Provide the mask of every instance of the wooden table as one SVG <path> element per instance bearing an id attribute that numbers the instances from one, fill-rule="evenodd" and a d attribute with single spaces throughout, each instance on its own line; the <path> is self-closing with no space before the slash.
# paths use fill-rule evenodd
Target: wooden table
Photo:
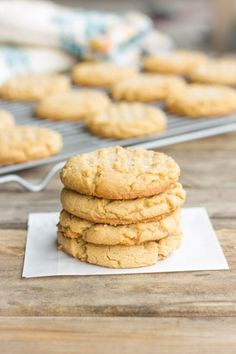
<path id="1" fill-rule="evenodd" d="M 59 200 L 60 182 L 56 176 L 45 191 L 40 193 L 29 193 L 12 184 L 1 186 L 0 203 L 0 280 L 0 353 L 9 353 L 97 353 L 129 353 L 143 354 L 156 353 L 202 353 L 225 354 L 236 353 L 236 160 L 236 133 L 222 136 L 178 145 L 162 149 L 177 160 L 182 169 L 182 181 L 187 192 L 186 206 L 203 206 L 207 208 L 230 267 L 230 271 L 202 271 L 179 273 L 82 277 L 78 276 L 25 279 L 21 278 L 25 244 L 27 216 L 29 212 L 56 211 L 60 209 Z M 47 167 L 21 173 L 35 183 L 42 174 L 47 171 Z"/>

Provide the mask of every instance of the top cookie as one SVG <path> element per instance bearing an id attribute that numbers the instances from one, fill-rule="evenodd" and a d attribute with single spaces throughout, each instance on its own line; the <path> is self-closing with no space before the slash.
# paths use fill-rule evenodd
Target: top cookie
<path id="1" fill-rule="evenodd" d="M 172 158 L 162 153 L 140 149 L 124 148 L 116 146 L 72 157 L 66 164 L 61 172 L 61 179 L 66 188 L 76 191 L 82 194 L 94 196 L 101 198 L 112 199 L 132 199 L 151 196 L 162 192 L 169 188 L 173 183 L 177 181 L 180 173 L 179 167 Z"/>
<path id="2" fill-rule="evenodd" d="M 196 65 L 200 64 L 206 60 L 206 56 L 203 53 L 199 52 L 181 50 L 172 51 L 167 53 L 162 53 L 154 55 L 148 56 L 143 60 L 143 66 L 146 71 L 159 73 L 163 73 L 176 74 L 185 75 L 189 73 Z"/>
<path id="3" fill-rule="evenodd" d="M 69 78 L 63 75 L 55 74 L 56 75 L 33 74 L 27 74 L 11 78 L 4 83 L 0 88 L 0 96 L 4 99 L 9 100 L 30 101 L 34 100 L 38 100 L 48 95 L 55 93 L 64 92 L 70 89 L 70 85 Z"/>
<path id="4" fill-rule="evenodd" d="M 190 72 L 189 77 L 193 82 L 208 84 L 231 85 L 236 85 L 236 59 L 228 59 L 220 59 L 210 60 L 203 63 L 197 66 Z"/>
<path id="5" fill-rule="evenodd" d="M 86 62 L 75 65 L 72 71 L 72 78 L 74 83 L 81 85 L 96 87 L 109 87 L 118 81 L 122 80 L 129 77 L 136 75 L 136 70 L 132 68 L 128 67 L 119 66 L 119 65 L 108 62 Z"/>
<path id="6" fill-rule="evenodd" d="M 189 84 L 181 91 L 172 91 L 166 100 L 166 108 L 171 112 L 178 115 L 185 115 L 191 117 L 198 117 L 215 116 L 233 113 L 236 112 L 236 90 L 228 87 L 208 85 L 194 84 Z"/>
<path id="7" fill-rule="evenodd" d="M 67 92 L 55 94 L 45 98 L 39 102 L 36 108 L 35 112 L 37 116 L 42 118 L 54 120 L 73 120 L 75 121 L 83 119 L 88 115 L 96 114 L 101 112 L 110 104 L 110 100 L 106 94 L 97 90 L 85 89 L 79 90 L 71 90 Z"/>
<path id="8" fill-rule="evenodd" d="M 114 85 L 112 89 L 112 95 L 114 99 L 119 100 L 124 100 L 130 102 L 138 101 L 139 102 L 150 102 L 161 101 L 165 99 L 170 89 L 174 89 L 181 90 L 181 89 L 185 82 L 183 79 L 173 75 L 144 74 L 139 74 L 139 75 L 120 81 Z"/>
<path id="9" fill-rule="evenodd" d="M 15 122 L 14 118 L 10 112 L 4 110 L 0 110 L 0 130 L 4 130 L 13 128 L 15 126 Z"/>

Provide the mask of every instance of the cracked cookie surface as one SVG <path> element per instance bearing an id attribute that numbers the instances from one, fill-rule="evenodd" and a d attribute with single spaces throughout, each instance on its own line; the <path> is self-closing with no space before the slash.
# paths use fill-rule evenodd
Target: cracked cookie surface
<path id="1" fill-rule="evenodd" d="M 168 190 L 160 194 L 149 197 L 140 198 L 133 200 L 114 200 L 102 199 L 90 196 L 83 195 L 68 189 L 63 189 L 61 195 L 61 202 L 64 210 L 71 214 L 96 223 L 102 223 L 114 225 L 129 224 L 140 222 L 146 222 L 159 220 L 164 216 L 173 212 L 183 204 L 185 199 L 185 192 L 180 183 L 177 183 Z"/>
<path id="2" fill-rule="evenodd" d="M 113 246 L 97 245 L 92 244 L 79 239 L 73 239 L 63 236 L 63 233 L 59 232 L 57 233 L 58 247 L 59 249 L 84 262 L 112 268 L 132 268 L 152 265 L 158 262 L 162 258 L 159 258 L 159 242 L 150 241 L 139 245 L 130 246 L 118 245 Z M 168 241 L 168 251 L 168 255 L 176 249 L 179 244 Z M 166 238 L 171 239 L 171 235 Z M 164 254 L 167 254 L 166 250 Z"/>
<path id="3" fill-rule="evenodd" d="M 60 213 L 60 221 L 58 225 L 58 229 L 65 237 L 74 238 L 80 238 L 85 241 L 90 243 L 104 245 L 135 245 L 150 241 L 156 241 L 175 233 L 179 226 L 180 218 L 180 210 L 178 209 L 159 221 L 155 221 L 147 223 L 140 223 L 125 225 L 114 226 L 107 224 L 98 224 L 90 222 L 72 215 L 64 210 Z"/>
<path id="4" fill-rule="evenodd" d="M 171 51 L 166 53 L 162 53 L 154 55 L 148 56 L 143 60 L 143 64 L 144 70 L 151 72 L 160 73 L 170 74 L 185 75 L 189 73 L 193 68 L 202 63 L 206 61 L 206 55 L 200 52 L 189 51 L 181 50 Z"/>
<path id="5" fill-rule="evenodd" d="M 15 127 L 15 120 L 13 116 L 10 112 L 0 109 L 0 130 L 6 130 L 11 129 Z"/>
<path id="6" fill-rule="evenodd" d="M 135 76 L 135 77 L 120 81 L 112 87 L 112 95 L 114 99 L 119 100 L 124 100 L 130 102 L 138 101 L 139 102 L 148 102 L 163 101 L 166 97 L 169 90 L 174 88 L 179 90 L 184 84 L 184 80 L 176 76 L 170 75 L 141 74 Z"/>
<path id="7" fill-rule="evenodd" d="M 1 98 L 8 100 L 30 101 L 42 99 L 44 97 L 56 93 L 68 91 L 70 87 L 70 83 L 69 78 L 64 75 L 60 74 L 47 75 L 45 74 L 29 74 L 25 75 L 22 75 L 11 78 L 4 82 L 0 88 L 0 94 Z"/>
<path id="8" fill-rule="evenodd" d="M 166 190 L 177 181 L 180 173 L 179 167 L 172 158 L 162 153 L 140 149 L 124 148 L 116 146 L 76 156 L 68 160 L 61 172 L 61 180 L 65 187 L 83 194 L 108 199 L 132 199 L 151 196 Z"/>
<path id="9" fill-rule="evenodd" d="M 233 113 L 236 111 L 236 90 L 228 87 L 219 86 L 213 85 L 189 84 L 181 91 L 172 91 L 166 100 L 166 107 L 169 112 L 179 115 L 183 115 L 191 117 L 198 117 L 215 116 Z"/>
<path id="10" fill-rule="evenodd" d="M 131 77 L 136 75 L 136 70 L 132 68 L 128 67 L 124 67 L 113 63 L 103 62 L 89 62 L 85 63 L 76 64 L 72 70 L 72 78 L 73 82 L 79 85 L 85 86 L 96 87 L 109 87 L 118 81 L 126 78 Z"/>
<path id="11" fill-rule="evenodd" d="M 55 154 L 61 150 L 63 145 L 61 135 L 57 132 L 50 129 L 36 127 L 30 126 L 17 126 L 12 129 L 5 131 L 0 131 L 0 163 L 5 164 L 18 163 L 45 158 Z"/>
<path id="12" fill-rule="evenodd" d="M 75 121 L 83 119 L 88 115 L 92 115 L 96 113 L 100 113 L 111 103 L 110 100 L 106 94 L 102 92 L 97 90 L 82 89 L 80 90 L 73 90 L 63 93 L 55 94 L 51 96 L 45 98 L 39 102 L 36 108 L 35 113 L 38 117 L 47 119 L 56 120 L 71 120 Z"/>
<path id="13" fill-rule="evenodd" d="M 141 137 L 164 131 L 166 127 L 167 120 L 164 112 L 154 106 L 150 106 L 139 103 L 120 103 L 109 105 L 105 110 L 97 114 L 89 116 L 86 120 L 86 126 L 94 134 L 110 138 L 122 139 L 136 137 Z"/>

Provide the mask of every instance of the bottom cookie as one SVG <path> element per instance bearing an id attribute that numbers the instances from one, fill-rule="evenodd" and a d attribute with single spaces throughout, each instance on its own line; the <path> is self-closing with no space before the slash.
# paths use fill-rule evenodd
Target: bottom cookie
<path id="1" fill-rule="evenodd" d="M 75 258 L 77 258 L 81 261 L 106 267 L 115 268 L 133 268 L 153 265 L 158 262 L 158 260 L 165 258 L 177 248 L 181 244 L 182 235 L 180 231 L 175 235 L 166 237 L 162 243 L 150 241 L 139 245 L 129 246 L 118 245 L 114 246 L 96 245 L 86 242 L 81 239 L 73 239 L 66 237 L 60 232 L 57 233 L 58 248 Z"/>

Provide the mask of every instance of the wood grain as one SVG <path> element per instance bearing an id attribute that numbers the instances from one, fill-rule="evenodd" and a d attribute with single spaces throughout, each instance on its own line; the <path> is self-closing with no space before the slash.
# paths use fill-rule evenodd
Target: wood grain
<path id="1" fill-rule="evenodd" d="M 235 231 L 222 230 L 218 235 L 231 269 L 230 271 L 215 271 L 149 274 L 110 276 L 84 276 L 79 277 L 71 276 L 21 279 L 26 231 L 6 230 L 0 233 L 0 276 L 1 280 L 0 297 L 0 316 L 7 316 L 133 316 L 236 316 L 236 259 L 235 255 L 236 243 L 236 235 Z M 4 264 L 8 263 L 7 272 Z"/>
<path id="2" fill-rule="evenodd" d="M 117 317 L 105 318 L 79 318 L 69 317 L 63 319 L 63 321 L 59 318 L 34 318 L 24 317 L 20 318 L 0 318 L 0 348 L 2 353 L 8 354 L 35 353 L 33 354 L 51 353 L 90 354 L 99 353 L 128 354 L 132 353 L 139 354 L 151 354 L 155 353 L 170 354 L 179 354 L 188 353 L 197 354 L 201 353 L 208 354 L 220 354 L 224 353 L 231 354 L 235 354 L 236 344 L 236 338 L 235 334 L 236 320 L 235 318 L 179 318 L 121 318 Z"/>
<path id="3" fill-rule="evenodd" d="M 7 353 L 88 353 L 152 353 L 158 350 L 163 354 L 214 353 L 236 353 L 235 321 L 236 317 L 236 132 L 226 135 L 172 146 L 161 150 L 174 157 L 181 166 L 182 173 L 181 180 L 187 192 L 186 206 L 206 206 L 230 267 L 230 271 L 214 271 L 107 276 L 97 276 L 81 277 L 77 276 L 21 279 L 28 213 L 35 212 L 56 211 L 60 209 L 59 196 L 61 184 L 57 175 L 45 191 L 40 193 L 28 193 L 14 184 L 0 185 L 0 275 L 1 279 L 0 296 L 0 352 Z M 51 166 L 19 173 L 36 184 Z"/>

